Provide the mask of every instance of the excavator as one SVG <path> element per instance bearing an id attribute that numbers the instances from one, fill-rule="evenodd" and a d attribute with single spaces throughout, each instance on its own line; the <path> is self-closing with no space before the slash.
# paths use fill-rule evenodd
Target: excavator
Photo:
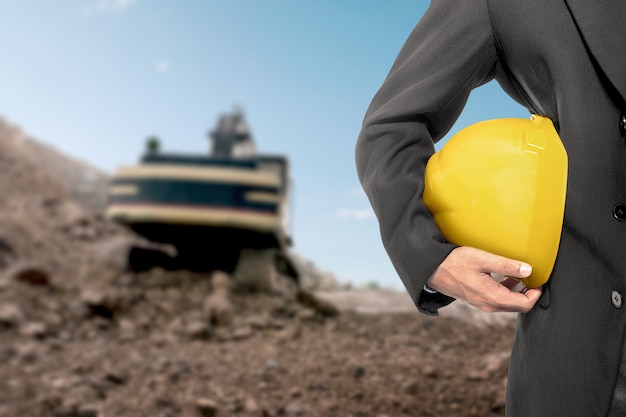
<path id="1" fill-rule="evenodd" d="M 151 242 L 169 245 L 176 250 L 173 256 L 137 248 L 131 253 L 130 262 L 136 271 L 157 265 L 168 269 L 186 269 L 196 271 L 221 270 L 231 274 L 237 281 L 245 283 L 248 287 L 271 288 L 279 285 L 279 277 L 287 277 L 293 286 L 298 284 L 299 274 L 288 250 L 293 244 L 290 229 L 290 202 L 291 186 L 288 158 L 281 155 L 257 154 L 255 142 L 242 111 L 236 110 L 219 117 L 215 128 L 208 135 L 210 144 L 208 155 L 197 154 L 163 153 L 158 138 L 150 138 L 138 165 L 119 167 L 112 177 L 109 188 L 106 216 L 128 227 Z"/>

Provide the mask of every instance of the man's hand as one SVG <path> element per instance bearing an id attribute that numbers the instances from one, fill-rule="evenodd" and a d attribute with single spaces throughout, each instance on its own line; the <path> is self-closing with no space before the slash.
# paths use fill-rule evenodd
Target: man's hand
<path id="1" fill-rule="evenodd" d="M 429 279 L 428 286 L 448 296 L 463 300 L 485 312 L 527 312 L 535 305 L 542 293 L 542 288 L 530 289 L 522 293 L 510 291 L 505 282 L 499 283 L 493 280 L 490 273 L 500 274 L 509 277 L 525 278 L 531 274 L 532 270 L 531 266 L 523 262 L 513 260 L 470 247 L 458 247 L 448 255 Z"/>

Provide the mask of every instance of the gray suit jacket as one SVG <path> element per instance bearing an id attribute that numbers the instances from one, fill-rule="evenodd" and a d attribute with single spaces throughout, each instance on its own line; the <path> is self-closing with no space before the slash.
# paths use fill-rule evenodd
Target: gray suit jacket
<path id="1" fill-rule="evenodd" d="M 626 295 L 626 141 L 622 114 L 626 114 L 626 2 L 622 0 L 435 0 L 403 47 L 388 76 L 369 107 L 357 145 L 356 158 L 359 177 L 380 222 L 382 238 L 388 254 L 413 300 L 423 310 L 436 311 L 436 307 L 452 300 L 443 297 L 434 300 L 422 291 L 425 282 L 454 246 L 446 244 L 421 200 L 424 167 L 437 141 L 449 130 L 462 110 L 472 89 L 495 78 L 506 92 L 532 112 L 551 117 L 569 154 L 569 174 L 564 226 L 556 265 L 542 296 L 532 312 L 520 314 L 510 368 L 507 392 L 507 416 L 605 416 L 609 408 L 618 372 L 626 315 L 622 294 Z"/>

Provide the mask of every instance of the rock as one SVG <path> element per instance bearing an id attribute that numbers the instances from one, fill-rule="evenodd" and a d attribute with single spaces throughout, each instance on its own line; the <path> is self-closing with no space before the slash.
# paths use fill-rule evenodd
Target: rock
<path id="1" fill-rule="evenodd" d="M 47 328 L 56 328 L 60 327 L 63 323 L 63 319 L 59 313 L 55 310 L 48 312 L 44 318 L 44 322 Z"/>
<path id="2" fill-rule="evenodd" d="M 114 236 L 114 237 L 104 240 L 95 245 L 92 250 L 94 260 L 105 266 L 112 268 L 121 273 L 127 269 L 129 260 L 129 254 L 136 239 L 126 236 Z"/>
<path id="3" fill-rule="evenodd" d="M 212 334 L 211 324 L 199 315 L 193 314 L 177 317 L 170 322 L 168 326 L 169 331 L 177 335 L 182 336 L 188 339 L 208 339 Z"/>
<path id="4" fill-rule="evenodd" d="M 20 334 L 27 337 L 40 339 L 46 337 L 48 330 L 45 324 L 41 322 L 29 322 L 20 326 L 19 331 Z"/>
<path id="5" fill-rule="evenodd" d="M 18 305 L 11 303 L 7 303 L 5 304 L 0 304 L 0 328 L 5 327 L 15 327 L 22 323 L 24 319 L 24 315 L 22 311 Z"/>
<path id="6" fill-rule="evenodd" d="M 252 336 L 253 335 L 253 331 L 250 326 L 242 326 L 233 330 L 232 335 L 232 339 L 235 340 L 241 340 L 246 339 Z"/>
<path id="7" fill-rule="evenodd" d="M 336 277 L 332 272 L 320 270 L 313 262 L 291 252 L 290 256 L 300 274 L 299 281 L 302 288 L 312 291 L 331 291 L 340 288 Z"/>
<path id="8" fill-rule="evenodd" d="M 241 250 L 237 263 L 237 267 L 233 273 L 233 279 L 237 286 L 251 292 L 257 292 L 270 293 L 276 290 L 277 273 L 275 263 L 275 249 L 268 249 L 260 250 L 249 248 Z"/>
<path id="9" fill-rule="evenodd" d="M 307 322 L 314 321 L 316 317 L 316 315 L 315 311 L 308 309 L 303 309 L 297 312 L 297 319 L 303 322 Z"/>
<path id="10" fill-rule="evenodd" d="M 506 377 L 508 370 L 510 356 L 510 352 L 506 351 L 505 352 L 491 353 L 479 358 L 479 360 L 474 362 L 473 366 L 466 372 L 466 379 L 470 381 L 477 381 L 492 380 L 495 378 L 501 378 Z"/>
<path id="11" fill-rule="evenodd" d="M 495 412 L 500 412 L 505 409 L 506 396 L 506 392 L 505 389 L 503 389 L 498 391 L 495 395 L 495 397 L 491 405 L 491 410 Z"/>
<path id="12" fill-rule="evenodd" d="M 17 356 L 21 362 L 29 364 L 33 363 L 39 360 L 42 354 L 41 348 L 38 344 L 31 342 L 29 343 L 20 344 L 17 349 Z"/>
<path id="13" fill-rule="evenodd" d="M 86 288 L 81 292 L 80 298 L 82 302 L 89 306 L 100 306 L 106 304 L 106 294 L 104 290 L 93 288 Z"/>
<path id="14" fill-rule="evenodd" d="M 264 329 L 272 327 L 272 322 L 270 318 L 266 316 L 260 316 L 254 315 L 256 316 L 252 316 L 245 319 L 245 323 L 254 329 Z"/>
<path id="15" fill-rule="evenodd" d="M 4 238 L 0 238 L 0 270 L 9 267 L 16 260 L 16 256 L 13 249 L 12 245 Z"/>
<path id="16" fill-rule="evenodd" d="M 436 378 L 440 375 L 438 375 L 437 367 L 433 365 L 429 364 L 424 366 L 421 370 L 422 374 L 423 375 L 430 378 Z"/>
<path id="17" fill-rule="evenodd" d="M 116 308 L 114 300 L 109 295 L 106 290 L 95 288 L 86 288 L 81 292 L 80 299 L 89 309 L 92 314 L 106 318 L 112 318 Z"/>
<path id="18" fill-rule="evenodd" d="M 76 225 L 87 224 L 92 213 L 84 209 L 85 208 L 73 201 L 69 200 L 50 199 L 48 203 L 49 206 L 54 207 L 55 213 L 59 219 L 60 226 L 66 229 Z"/>
<path id="19" fill-rule="evenodd" d="M 403 387 L 403 391 L 407 394 L 413 396 L 417 396 L 420 391 L 420 385 L 418 381 L 416 380 L 412 380 L 414 381 L 408 381 Z"/>
<path id="20" fill-rule="evenodd" d="M 222 291 L 231 292 L 233 288 L 234 284 L 232 278 L 229 274 L 223 271 L 214 271 L 211 275 L 210 280 L 213 291 Z"/>
<path id="21" fill-rule="evenodd" d="M 352 376 L 356 379 L 358 379 L 362 378 L 365 374 L 365 369 L 361 366 L 354 366 L 353 368 L 352 366 L 351 372 Z"/>
<path id="22" fill-rule="evenodd" d="M 89 241 L 93 241 L 100 237 L 98 229 L 92 224 L 89 218 L 83 218 L 79 222 L 68 227 L 65 231 L 72 239 L 78 240 Z"/>
<path id="23" fill-rule="evenodd" d="M 282 342 L 288 342 L 300 338 L 302 331 L 302 327 L 297 323 L 293 323 L 295 324 L 290 324 L 286 327 L 277 333 L 276 336 L 277 341 Z"/>
<path id="24" fill-rule="evenodd" d="M 311 309 L 323 316 L 330 317 L 334 317 L 338 316 L 339 312 L 336 306 L 328 301 L 324 300 L 316 296 L 312 293 L 303 289 L 298 289 L 296 294 L 296 298 L 298 302 Z"/>
<path id="25" fill-rule="evenodd" d="M 217 415 L 218 409 L 216 402 L 210 399 L 206 398 L 200 398 L 196 400 L 195 404 L 200 416 L 203 417 L 214 417 Z"/>
<path id="26" fill-rule="evenodd" d="M 254 398 L 248 395 L 245 399 L 244 402 L 243 408 L 244 412 L 249 413 L 257 413 L 261 410 L 258 404 Z"/>
<path id="27" fill-rule="evenodd" d="M 507 375 L 508 371 L 509 364 L 510 358 L 510 352 L 502 352 L 500 353 L 492 353 L 485 356 L 483 360 L 484 369 L 492 376 L 496 376 L 503 377 Z"/>
<path id="28" fill-rule="evenodd" d="M 113 368 L 109 368 L 111 369 L 106 370 L 102 379 L 115 385 L 122 385 L 126 384 L 129 379 L 129 376 L 127 371 L 123 369 Z"/>
<path id="29" fill-rule="evenodd" d="M 134 321 L 126 319 L 121 319 L 118 323 L 120 333 L 120 337 L 126 340 L 132 340 L 135 338 L 137 331 L 137 327 Z"/>
<path id="30" fill-rule="evenodd" d="M 50 274 L 44 267 L 32 263 L 20 262 L 9 268 L 4 274 L 11 279 L 37 286 L 47 286 L 50 282 Z"/>
<path id="31" fill-rule="evenodd" d="M 183 335 L 187 333 L 185 327 L 186 323 L 182 317 L 177 317 L 170 321 L 167 327 L 170 332 L 176 335 Z M 159 343 L 157 344 L 160 345 L 160 341 L 163 337 L 160 335 L 155 335 L 155 343 Z"/>
<path id="32" fill-rule="evenodd" d="M 269 369 L 277 369 L 280 367 L 278 362 L 274 359 L 272 358 L 270 358 L 266 360 L 266 368 Z"/>
<path id="33" fill-rule="evenodd" d="M 290 391 L 290 397 L 296 399 L 294 398 L 298 398 L 302 397 L 302 391 L 298 388 L 297 387 L 293 387 Z"/>
<path id="34" fill-rule="evenodd" d="M 211 329 L 210 324 L 202 320 L 195 320 L 190 322 L 185 325 L 185 332 L 188 337 L 192 339 L 205 339 L 209 337 L 211 333 Z"/>
<path id="35" fill-rule="evenodd" d="M 213 291 L 205 300 L 203 304 L 203 311 L 207 319 L 212 325 L 221 327 L 228 326 L 233 322 L 234 311 L 233 306 L 228 294 L 223 291 Z"/>
<path id="36" fill-rule="evenodd" d="M 4 290 L 10 287 L 11 285 L 11 280 L 6 275 L 2 274 L 1 276 L 0 274 L 0 291 Z"/>
<path id="37" fill-rule="evenodd" d="M 471 381 L 483 381 L 489 379 L 489 374 L 486 370 L 482 369 L 472 369 L 467 372 L 466 376 L 466 380 Z"/>
<path id="38" fill-rule="evenodd" d="M 295 401 L 288 403 L 284 410 L 286 416 L 300 416 L 304 414 L 304 408 L 300 402 Z"/>

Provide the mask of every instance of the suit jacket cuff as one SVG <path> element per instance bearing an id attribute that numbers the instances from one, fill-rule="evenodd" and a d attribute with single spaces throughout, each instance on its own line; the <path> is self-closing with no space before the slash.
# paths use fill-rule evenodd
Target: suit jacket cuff
<path id="1" fill-rule="evenodd" d="M 442 307 L 446 306 L 455 301 L 455 298 L 446 295 L 438 292 L 431 292 L 424 290 L 422 290 L 418 298 L 416 305 L 419 311 L 422 313 L 433 316 L 438 316 L 439 314 L 438 309 Z"/>

